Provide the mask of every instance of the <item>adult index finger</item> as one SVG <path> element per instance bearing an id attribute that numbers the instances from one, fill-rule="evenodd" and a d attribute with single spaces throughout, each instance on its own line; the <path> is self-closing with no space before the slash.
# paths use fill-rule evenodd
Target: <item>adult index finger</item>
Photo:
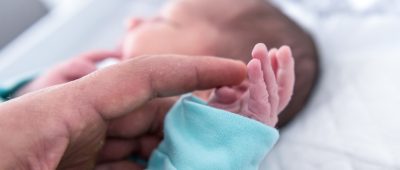
<path id="1" fill-rule="evenodd" d="M 138 57 L 97 72 L 77 81 L 82 92 L 91 104 L 102 116 L 105 120 L 116 118 L 133 111 L 146 103 L 150 100 L 157 97 L 165 97 L 183 94 L 195 90 L 201 90 L 213 88 L 221 86 L 237 85 L 245 79 L 246 75 L 246 65 L 242 62 L 213 57 L 195 57 L 171 55 L 165 56 L 152 56 Z"/>

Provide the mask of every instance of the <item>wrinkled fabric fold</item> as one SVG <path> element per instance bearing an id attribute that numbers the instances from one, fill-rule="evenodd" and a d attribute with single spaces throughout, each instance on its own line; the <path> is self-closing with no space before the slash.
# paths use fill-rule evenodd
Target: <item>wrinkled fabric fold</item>
<path id="1" fill-rule="evenodd" d="M 233 113 L 207 106 L 205 102 L 191 95 L 185 95 L 178 101 L 168 114 L 165 121 L 164 134 L 164 139 L 157 149 L 154 151 L 150 160 L 148 169 L 155 170 L 163 169 L 168 170 L 173 169 L 184 170 L 197 169 L 201 170 L 226 169 L 258 169 L 263 159 L 276 143 L 279 137 L 278 131 L 274 128 L 270 127 L 251 119 Z"/>

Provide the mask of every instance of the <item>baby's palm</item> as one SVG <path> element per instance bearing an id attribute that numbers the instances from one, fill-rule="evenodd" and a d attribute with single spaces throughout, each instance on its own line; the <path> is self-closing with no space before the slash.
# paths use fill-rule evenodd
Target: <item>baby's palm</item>
<path id="1" fill-rule="evenodd" d="M 209 105 L 245 116 L 259 121 L 267 125 L 274 127 L 278 120 L 278 113 L 281 112 L 288 103 L 292 94 L 294 83 L 294 62 L 289 48 L 283 46 L 280 50 L 273 49 L 269 53 L 264 45 L 258 44 L 253 51 L 253 58 L 248 65 L 248 81 L 242 83 L 241 85 L 233 87 L 223 87 L 215 90 L 209 102 Z"/>

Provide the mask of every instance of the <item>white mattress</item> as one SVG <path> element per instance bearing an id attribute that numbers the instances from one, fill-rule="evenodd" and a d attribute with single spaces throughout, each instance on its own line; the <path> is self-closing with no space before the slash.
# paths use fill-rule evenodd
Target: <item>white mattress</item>
<path id="1" fill-rule="evenodd" d="M 398 108 L 400 101 L 400 57 L 397 51 L 400 47 L 399 0 L 322 0 L 318 1 L 310 0 L 276 0 L 277 4 L 312 33 L 319 45 L 321 56 L 322 73 L 319 84 L 310 103 L 304 112 L 288 127 L 280 132 L 282 136 L 277 146 L 266 160 L 264 166 L 260 169 L 281 170 L 380 170 L 400 169 L 400 112 Z M 0 53 L 0 79 L 3 83 L 9 78 L 42 70 L 64 59 L 80 53 L 89 49 L 113 48 L 123 33 L 122 23 L 125 18 L 134 15 L 148 15 L 157 9 L 163 0 L 104 0 L 100 1 L 88 0 L 71 7 L 58 8 L 5 50 Z"/>
<path id="2" fill-rule="evenodd" d="M 387 170 L 400 169 L 400 113 L 399 109 L 400 99 L 400 55 L 397 51 L 400 47 L 400 34 L 399 5 L 398 1 L 371 1 L 367 4 L 357 5 L 356 1 L 347 1 L 347 5 L 339 10 L 332 4 L 340 4 L 336 1 L 322 1 L 318 4 L 313 1 L 302 1 L 278 2 L 286 12 L 303 24 L 315 37 L 320 47 L 322 71 L 319 85 L 308 107 L 289 127 L 281 131 L 282 136 L 279 143 L 267 159 L 263 169 L 278 170 Z"/>

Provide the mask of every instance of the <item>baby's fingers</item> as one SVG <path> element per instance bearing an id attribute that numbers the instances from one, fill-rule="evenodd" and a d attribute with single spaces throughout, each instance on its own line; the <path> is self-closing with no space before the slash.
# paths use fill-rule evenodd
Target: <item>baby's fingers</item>
<path id="1" fill-rule="evenodd" d="M 295 81 L 294 60 L 290 48 L 286 46 L 284 46 L 279 49 L 276 54 L 277 68 L 278 68 L 276 73 L 278 85 L 279 85 L 279 98 L 280 96 L 279 105 L 279 112 L 284 111 L 282 110 L 286 107 L 290 100 L 293 93 L 293 90 Z"/>
<path id="2" fill-rule="evenodd" d="M 264 78 L 267 90 L 269 94 L 269 101 L 271 105 L 271 112 L 274 114 L 278 114 L 279 97 L 278 92 L 278 87 L 273 67 L 271 63 L 271 59 L 269 58 L 267 49 L 265 45 L 263 44 L 257 44 L 253 50 L 253 58 L 258 58 L 261 62 Z"/>
<path id="3" fill-rule="evenodd" d="M 262 122 L 266 123 L 271 126 L 275 126 L 269 123 L 271 118 L 271 105 L 269 99 L 269 94 L 267 90 L 265 89 L 267 88 L 263 77 L 263 73 L 261 63 L 258 59 L 254 59 L 249 62 L 248 66 L 249 86 L 249 95 L 250 95 L 248 103 L 248 111 L 250 111 L 251 116 Z"/>

